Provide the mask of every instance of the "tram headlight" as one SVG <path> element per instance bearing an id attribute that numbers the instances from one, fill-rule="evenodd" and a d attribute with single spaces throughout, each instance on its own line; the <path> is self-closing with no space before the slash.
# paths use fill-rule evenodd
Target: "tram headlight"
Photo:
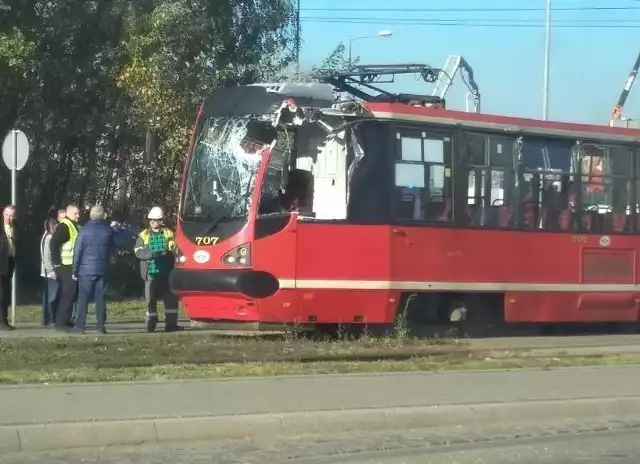
<path id="1" fill-rule="evenodd" d="M 230 250 L 222 256 L 222 261 L 224 265 L 231 266 L 250 266 L 251 262 L 250 251 L 251 251 L 250 244 L 244 244 Z"/>

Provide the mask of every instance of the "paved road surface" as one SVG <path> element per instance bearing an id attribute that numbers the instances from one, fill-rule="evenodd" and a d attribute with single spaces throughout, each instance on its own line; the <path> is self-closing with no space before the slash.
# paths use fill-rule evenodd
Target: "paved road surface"
<path id="1" fill-rule="evenodd" d="M 637 396 L 640 366 L 620 366 L 616 367 L 592 367 L 540 370 L 373 374 L 203 380 L 167 382 L 147 382 L 76 385 L 21 385 L 0 387 L 0 425 L 101 420 L 112 420 L 240 414 L 257 414 L 346 409 L 435 406 L 476 403 L 491 403 Z"/>
<path id="2" fill-rule="evenodd" d="M 637 464 L 640 460 L 640 441 L 638 437 L 640 422 L 628 423 L 594 423 L 579 425 L 560 424 L 556 426 L 534 429 L 467 429 L 417 430 L 352 434 L 339 436 L 303 436 L 283 441 L 240 441 L 197 443 L 175 446 L 113 447 L 101 449 L 79 449 L 54 452 L 20 453 L 2 456 L 3 464 L 134 464 L 282 464 L 490 464 L 620 464 Z"/>

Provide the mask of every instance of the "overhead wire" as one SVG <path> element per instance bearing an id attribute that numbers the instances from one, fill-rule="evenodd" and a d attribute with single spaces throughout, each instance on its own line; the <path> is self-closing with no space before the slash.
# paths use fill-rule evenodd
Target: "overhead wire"
<path id="1" fill-rule="evenodd" d="M 301 11 L 349 12 L 518 12 L 547 11 L 542 7 L 506 8 L 435 8 L 431 7 L 411 8 L 368 8 L 364 7 L 350 8 L 311 8 L 306 7 L 301 9 Z M 617 11 L 640 10 L 640 6 L 616 6 L 608 7 L 583 6 L 579 7 L 553 7 L 550 11 Z"/>
<path id="2" fill-rule="evenodd" d="M 539 23 L 540 24 L 515 21 L 491 22 L 478 22 L 454 20 L 441 20 L 397 19 L 376 19 L 371 21 L 360 19 L 329 19 L 303 18 L 300 20 L 309 23 L 338 24 L 400 24 L 406 26 L 440 26 L 485 27 L 508 28 L 520 27 L 533 28 L 541 28 L 545 27 L 544 21 Z M 602 22 L 586 23 L 565 23 L 552 22 L 551 25 L 555 28 L 577 28 L 634 29 L 640 27 L 640 19 L 633 23 L 615 23 L 607 24 Z"/>
<path id="3" fill-rule="evenodd" d="M 496 27 L 501 28 L 513 28 L 517 27 L 534 28 L 546 27 L 544 21 L 536 19 L 516 18 L 512 17 L 494 18 L 459 18 L 401 17 L 387 17 L 363 16 L 361 13 L 389 12 L 400 13 L 505 13 L 530 12 L 543 12 L 547 9 L 541 7 L 497 8 L 476 7 L 452 8 L 431 7 L 409 8 L 380 8 L 352 7 L 350 8 L 302 8 L 301 12 L 316 12 L 320 15 L 307 15 L 301 16 L 301 20 L 310 23 L 343 24 L 400 24 L 410 26 Z M 604 18 L 592 19 L 576 18 L 564 20 L 552 20 L 553 27 L 568 28 L 613 28 L 628 29 L 640 27 L 640 16 L 636 18 Z M 558 7 L 552 8 L 553 12 L 562 11 L 569 12 L 640 11 L 640 6 L 577 6 L 573 7 Z M 355 16 L 343 16 L 348 12 L 361 14 Z M 329 16 L 330 13 L 340 13 L 340 15 Z"/>

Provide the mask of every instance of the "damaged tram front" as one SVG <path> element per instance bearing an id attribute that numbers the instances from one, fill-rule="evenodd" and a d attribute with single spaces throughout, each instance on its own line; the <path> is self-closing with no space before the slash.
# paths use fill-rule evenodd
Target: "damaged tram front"
<path id="1" fill-rule="evenodd" d="M 171 280 L 172 290 L 182 298 L 188 316 L 194 320 L 333 323 L 345 316 L 341 308 L 335 307 L 330 295 L 304 293 L 303 281 L 317 288 L 323 284 L 307 280 L 327 272 L 341 274 L 341 246 L 363 247 L 362 262 L 354 264 L 367 272 L 375 272 L 366 258 L 367 244 L 358 239 L 358 230 L 352 223 L 383 224 L 389 210 L 388 173 L 392 172 L 387 155 L 389 143 L 388 131 L 355 101 L 335 105 L 333 86 L 326 84 L 281 84 L 244 86 L 219 90 L 201 107 L 184 176 L 177 235 L 180 256 Z M 368 319 L 387 320 L 389 315 L 383 311 L 376 316 L 369 313 Z M 341 232 L 328 234 L 331 224 L 341 224 Z M 313 308 L 323 308 L 321 315 Z"/>

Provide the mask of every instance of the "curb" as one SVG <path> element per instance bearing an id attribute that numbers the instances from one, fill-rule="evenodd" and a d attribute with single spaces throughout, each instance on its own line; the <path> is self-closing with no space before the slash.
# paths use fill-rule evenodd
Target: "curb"
<path id="1" fill-rule="evenodd" d="M 237 415 L 158 419 L 71 423 L 56 423 L 0 426 L 0 453 L 52 450 L 73 448 L 157 444 L 185 441 L 214 440 L 298 435 L 304 433 L 339 433 L 358 430 L 403 429 L 466 425 L 542 423 L 561 420 L 566 421 L 607 418 L 640 417 L 640 396 L 629 397 L 502 403 L 466 404 L 459 405 L 339 410 L 279 414 Z"/>

